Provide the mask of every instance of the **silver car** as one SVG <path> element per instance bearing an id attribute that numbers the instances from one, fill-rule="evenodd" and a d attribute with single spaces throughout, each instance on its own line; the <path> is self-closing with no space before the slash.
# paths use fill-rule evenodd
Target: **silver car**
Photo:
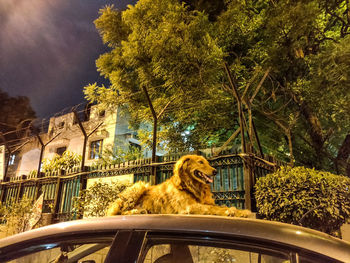
<path id="1" fill-rule="evenodd" d="M 350 244 L 341 240 L 313 230 L 296 226 L 280 223 L 261 220 L 208 216 L 176 215 L 136 215 L 134 216 L 118 216 L 66 222 L 48 226 L 9 237 L 0 240 L 0 262 L 53 262 L 57 263 L 70 262 L 92 263 L 107 262 L 170 263 L 225 262 L 271 263 L 300 262 L 304 263 L 319 262 L 350 262 Z"/>

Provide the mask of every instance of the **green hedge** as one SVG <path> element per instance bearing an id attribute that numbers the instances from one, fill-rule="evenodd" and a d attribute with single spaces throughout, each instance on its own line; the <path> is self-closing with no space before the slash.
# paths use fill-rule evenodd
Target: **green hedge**
<path id="1" fill-rule="evenodd" d="M 85 218 L 94 217 L 100 217 L 105 216 L 107 210 L 111 202 L 115 201 L 120 193 L 128 187 L 132 185 L 124 182 L 115 182 L 111 184 L 105 183 L 101 181 L 96 181 L 92 186 L 87 189 L 80 191 L 79 196 L 74 198 L 72 215 L 74 220 L 74 214 L 84 215 Z"/>
<path id="2" fill-rule="evenodd" d="M 259 215 L 266 219 L 300 225 L 318 230 L 330 234 L 335 234 L 343 223 L 350 218 L 350 178 L 329 173 L 301 167 L 289 168 L 291 167 L 283 167 L 276 172 L 258 180 L 256 186 L 256 198 L 258 211 Z"/>

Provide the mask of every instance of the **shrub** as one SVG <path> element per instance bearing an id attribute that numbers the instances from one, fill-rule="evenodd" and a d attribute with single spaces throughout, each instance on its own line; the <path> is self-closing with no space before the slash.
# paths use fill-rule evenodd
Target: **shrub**
<path id="1" fill-rule="evenodd" d="M 105 183 L 101 182 L 95 182 L 89 189 L 83 190 L 79 193 L 79 196 L 74 199 L 73 212 L 81 215 L 84 214 L 84 217 L 88 218 L 89 217 L 100 217 L 105 216 L 106 211 L 110 203 L 117 199 L 119 193 L 123 191 L 127 187 L 132 184 L 116 182 L 112 184 Z"/>
<path id="2" fill-rule="evenodd" d="M 45 173 L 52 172 L 59 172 L 62 170 L 67 170 L 79 165 L 81 163 L 81 159 L 82 159 L 81 155 L 69 151 L 65 151 L 61 156 L 57 155 L 56 155 L 51 159 L 44 159 L 41 171 Z"/>
<path id="3" fill-rule="evenodd" d="M 109 145 L 107 145 L 103 151 L 103 152 L 99 158 L 95 163 L 94 166 L 103 165 L 110 165 L 117 164 L 129 161 L 131 161 L 144 158 L 143 157 L 142 151 L 140 148 L 133 146 L 115 147 L 113 147 Z"/>
<path id="4" fill-rule="evenodd" d="M 5 223 L 7 235 L 17 234 L 18 233 L 23 232 L 26 228 L 29 222 L 30 216 L 32 212 L 33 206 L 33 200 L 28 198 L 24 196 L 19 202 L 12 201 L 10 205 L 0 204 L 0 215 L 3 222 L 1 223 Z"/>
<path id="5" fill-rule="evenodd" d="M 288 168 L 290 167 L 283 167 L 276 172 L 258 180 L 256 184 L 256 197 L 258 213 L 266 219 L 284 222 L 311 228 L 330 234 L 335 234 L 350 216 L 350 178 L 339 176 L 326 172 L 319 171 L 302 167 Z"/>
<path id="6" fill-rule="evenodd" d="M 32 177 L 37 177 L 37 170 L 31 170 L 28 175 L 30 179 Z"/>

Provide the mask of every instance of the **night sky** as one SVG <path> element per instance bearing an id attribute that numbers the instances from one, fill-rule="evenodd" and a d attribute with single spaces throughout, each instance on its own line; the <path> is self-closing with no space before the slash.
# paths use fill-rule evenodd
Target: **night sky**
<path id="1" fill-rule="evenodd" d="M 83 87 L 91 82 L 108 83 L 100 77 L 96 69 L 95 62 L 96 58 L 107 50 L 96 30 L 93 22 L 98 16 L 98 10 L 106 4 L 113 4 L 120 9 L 125 9 L 126 5 L 136 1 L 126 0 L 0 0 L 0 89 L 14 96 L 21 95 L 29 97 L 33 108 L 40 118 L 47 117 L 67 107 L 84 102 Z"/>

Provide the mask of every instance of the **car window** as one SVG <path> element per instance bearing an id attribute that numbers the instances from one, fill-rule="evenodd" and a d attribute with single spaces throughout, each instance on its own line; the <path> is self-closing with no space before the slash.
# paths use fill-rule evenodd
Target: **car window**
<path id="1" fill-rule="evenodd" d="M 1 262 L 20 263 L 76 263 L 80 262 L 91 263 L 103 263 L 109 251 L 109 249 L 115 236 L 115 233 L 98 233 L 96 234 L 89 234 L 73 235 L 53 237 L 42 237 L 42 239 L 35 239 L 17 243 L 3 249 L 0 260 Z"/>
<path id="2" fill-rule="evenodd" d="M 76 262 L 103 263 L 106 257 L 110 247 L 110 243 L 102 243 L 80 244 L 69 245 L 66 241 L 63 247 L 56 244 L 51 244 L 39 245 L 43 247 L 46 246 L 44 250 L 39 251 L 35 253 L 28 254 L 24 256 L 17 258 L 8 262 L 13 263 L 65 263 Z"/>
<path id="3" fill-rule="evenodd" d="M 299 262 L 302 263 L 317 263 L 321 262 L 334 263 L 340 263 L 343 261 L 339 261 L 335 259 L 329 258 L 325 256 L 321 255 L 309 255 L 307 256 L 299 255 Z"/>
<path id="4" fill-rule="evenodd" d="M 80 262 L 93 263 L 93 262 L 98 263 L 103 263 L 108 253 L 110 246 L 106 246 L 108 247 L 103 247 L 103 248 L 91 254 L 90 254 L 78 261 L 80 263 Z"/>
<path id="5" fill-rule="evenodd" d="M 8 262 L 13 263 L 26 263 L 30 262 L 34 263 L 45 262 L 51 262 L 55 259 L 59 257 L 61 255 L 61 251 L 59 247 L 55 247 L 55 248 L 45 250 L 30 254 L 24 256 Z"/>
<path id="6" fill-rule="evenodd" d="M 228 262 L 241 263 L 286 263 L 290 262 L 289 255 L 288 253 L 266 249 L 260 249 L 254 245 L 252 246 L 235 243 L 204 241 L 203 240 L 197 241 L 192 239 L 191 241 L 185 240 L 173 240 L 169 241 L 161 240 L 148 240 L 139 258 L 138 263 L 200 263 L 224 263 Z"/>

